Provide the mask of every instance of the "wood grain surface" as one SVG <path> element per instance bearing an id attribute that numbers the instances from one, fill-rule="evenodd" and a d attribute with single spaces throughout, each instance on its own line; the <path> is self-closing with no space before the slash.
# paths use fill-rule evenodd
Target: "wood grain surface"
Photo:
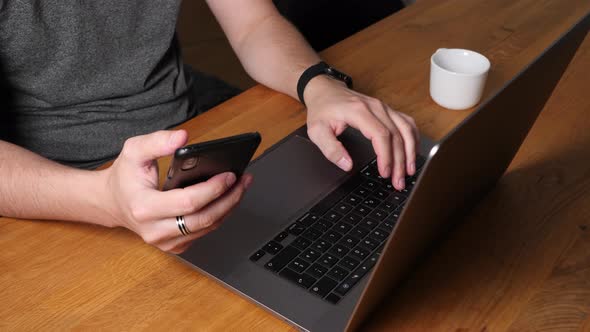
<path id="1" fill-rule="evenodd" d="M 440 242 L 363 326 L 365 331 L 590 331 L 590 88 L 590 37 L 587 37 L 516 157 L 494 190 Z M 82 224 L 0 218 L 0 330 L 121 330 L 286 331 L 294 328 L 169 256 L 143 243 L 139 237 L 124 229 L 110 229 Z M 325 51 L 322 55 L 330 63 L 353 76 L 358 90 L 379 97 L 396 108 L 415 117 L 423 134 L 433 138 L 440 138 L 472 111 L 449 111 L 435 105 L 428 95 L 429 56 L 439 47 L 469 48 L 485 54 L 493 62 L 484 98 L 491 95 L 590 10 L 589 0 L 422 0 Z M 191 143 L 254 130 L 262 132 L 263 140 L 259 153 L 304 123 L 306 115 L 298 102 L 258 85 L 243 94 L 180 126 L 189 130 Z M 160 160 L 161 169 L 167 169 L 169 158 Z"/>

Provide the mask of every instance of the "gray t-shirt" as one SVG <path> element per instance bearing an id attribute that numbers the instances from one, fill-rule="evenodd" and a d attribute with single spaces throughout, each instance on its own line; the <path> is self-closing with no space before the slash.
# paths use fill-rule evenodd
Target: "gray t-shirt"
<path id="1" fill-rule="evenodd" d="M 10 141 L 58 162 L 78 167 L 92 168 L 116 156 L 126 138 L 170 127 L 182 122 L 194 115 L 191 90 L 192 80 L 183 67 L 175 28 L 181 0 L 110 0 L 100 1 L 78 0 L 0 0 L 0 60 L 5 75 L 14 95 L 14 107 L 1 106 L 3 133 L 11 132 Z"/>

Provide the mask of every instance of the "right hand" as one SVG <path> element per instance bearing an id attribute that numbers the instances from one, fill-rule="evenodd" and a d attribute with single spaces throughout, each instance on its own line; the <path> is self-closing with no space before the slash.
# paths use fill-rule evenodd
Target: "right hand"
<path id="1" fill-rule="evenodd" d="M 155 159 L 173 154 L 176 149 L 186 144 L 188 134 L 183 130 L 175 131 L 159 131 L 151 134 L 133 137 L 127 140 L 120 154 L 111 167 L 104 171 L 106 176 L 107 216 L 111 218 L 111 225 L 126 227 L 141 236 L 144 241 L 164 251 L 177 254 L 186 250 L 194 240 L 219 227 L 221 222 L 239 202 L 244 192 L 252 181 L 252 175 L 245 174 L 236 184 L 236 176 L 231 172 L 219 174 L 204 182 L 181 189 L 174 189 L 163 192 L 158 189 L 158 166 Z M 186 224 L 191 233 L 186 236 L 182 235 L 176 223 L 176 217 L 180 215 L 184 216 Z"/>

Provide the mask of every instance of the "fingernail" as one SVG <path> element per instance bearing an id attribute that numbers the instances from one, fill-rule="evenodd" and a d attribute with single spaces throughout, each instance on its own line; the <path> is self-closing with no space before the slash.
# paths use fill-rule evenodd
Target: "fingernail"
<path id="1" fill-rule="evenodd" d="M 416 170 L 415 163 L 411 163 L 409 166 L 409 171 L 412 175 L 414 174 Z"/>
<path id="2" fill-rule="evenodd" d="M 252 177 L 249 177 L 245 180 L 244 187 L 247 191 L 251 185 L 253 181 L 253 178 Z"/>
<path id="3" fill-rule="evenodd" d="M 405 188 L 405 178 L 403 177 L 398 180 L 398 185 L 400 188 L 401 189 Z"/>
<path id="4" fill-rule="evenodd" d="M 337 164 L 341 169 L 345 171 L 349 171 L 352 167 L 352 163 L 348 158 L 344 157 L 342 157 L 337 163 Z"/>
<path id="5" fill-rule="evenodd" d="M 231 173 L 229 173 L 226 177 L 226 184 L 228 187 L 232 186 L 235 182 L 236 181 L 236 177 L 235 174 Z"/>

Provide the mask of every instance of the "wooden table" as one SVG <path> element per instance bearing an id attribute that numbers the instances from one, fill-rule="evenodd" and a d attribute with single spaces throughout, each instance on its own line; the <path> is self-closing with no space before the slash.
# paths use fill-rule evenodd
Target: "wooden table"
<path id="1" fill-rule="evenodd" d="M 587 84 L 590 76 L 590 36 L 581 48 L 512 164 L 497 186 L 454 231 L 444 238 L 380 309 L 367 320 L 366 330 L 427 331 L 494 331 L 515 330 L 590 331 L 590 148 L 590 101 Z M 26 221 L 2 218 L 0 224 L 0 329 L 23 330 L 111 329 L 116 330 L 290 330 L 285 323 L 147 244 L 125 229 L 109 229 L 73 223 Z M 423 133 L 439 139 L 471 111 L 449 111 L 436 106 L 428 96 L 429 57 L 438 47 L 458 47 L 474 49 L 488 56 L 493 64 L 485 94 L 489 96 L 513 76 L 590 9 L 589 0 L 448 0 L 422 0 L 322 53 L 330 63 L 352 75 L 359 90 L 381 98 L 396 108 L 415 117 Z M 304 123 L 305 115 L 300 104 L 287 97 L 258 86 L 184 125 L 190 131 L 191 143 L 251 130 L 259 130 L 264 137 L 261 151 Z M 162 170 L 170 162 L 161 160 Z"/>

